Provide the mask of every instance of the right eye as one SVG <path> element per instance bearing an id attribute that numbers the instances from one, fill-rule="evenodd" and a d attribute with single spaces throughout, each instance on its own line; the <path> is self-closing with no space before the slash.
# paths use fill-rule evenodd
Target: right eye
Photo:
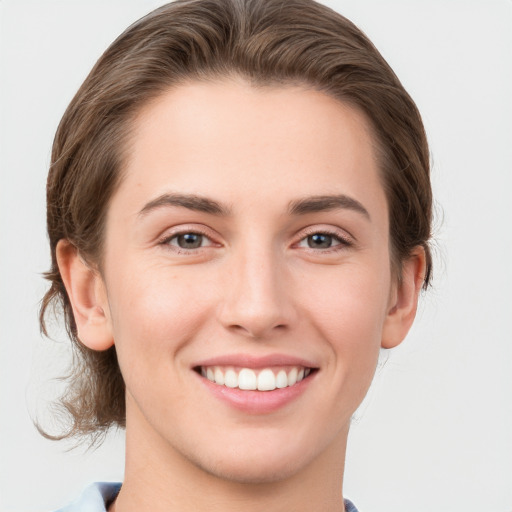
<path id="1" fill-rule="evenodd" d="M 340 245 L 340 239 L 333 235 L 326 233 L 317 233 L 310 235 L 305 239 L 309 248 L 318 249 L 326 249 L 330 248 L 334 246 Z"/>

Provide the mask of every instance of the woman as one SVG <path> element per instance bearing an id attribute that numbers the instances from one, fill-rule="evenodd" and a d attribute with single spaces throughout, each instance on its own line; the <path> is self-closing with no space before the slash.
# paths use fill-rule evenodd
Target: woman
<path id="1" fill-rule="evenodd" d="M 420 289 L 428 284 L 432 267 L 429 248 L 431 213 L 428 149 L 422 123 L 416 107 L 388 65 L 364 35 L 345 18 L 309 0 L 278 1 L 194 0 L 172 3 L 153 12 L 123 32 L 99 60 L 66 111 L 55 138 L 48 182 L 48 228 L 52 253 L 51 286 L 42 305 L 41 320 L 54 301 L 62 303 L 68 331 L 80 358 L 62 403 L 73 417 L 73 428 L 59 437 L 97 435 L 113 426 L 126 426 L 126 468 L 123 486 L 100 484 L 89 488 L 78 503 L 65 510 L 77 510 L 86 505 L 110 511 L 231 509 L 266 510 L 356 510 L 342 495 L 344 459 L 351 416 L 365 395 L 374 374 L 380 347 L 391 348 L 402 342 L 414 319 Z"/>

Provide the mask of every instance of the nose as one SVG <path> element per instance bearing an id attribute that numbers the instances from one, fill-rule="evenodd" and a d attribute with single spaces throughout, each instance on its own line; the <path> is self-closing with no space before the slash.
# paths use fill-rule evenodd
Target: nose
<path id="1" fill-rule="evenodd" d="M 282 261 L 269 250 L 265 251 L 261 250 L 253 251 L 247 250 L 233 256 L 230 262 L 228 276 L 224 284 L 223 299 L 219 308 L 219 320 L 226 329 L 251 338 L 258 339 L 268 338 L 280 331 L 285 331 L 291 328 L 297 318 L 291 290 L 291 278 L 286 270 Z"/>

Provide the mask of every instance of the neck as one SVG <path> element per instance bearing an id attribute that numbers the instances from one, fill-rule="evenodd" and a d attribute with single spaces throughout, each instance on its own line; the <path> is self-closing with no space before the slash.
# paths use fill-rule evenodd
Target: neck
<path id="1" fill-rule="evenodd" d="M 127 421 L 125 477 L 121 492 L 108 512 L 134 512 L 140 510 L 186 512 L 233 512 L 242 509 L 246 512 L 275 512 L 285 510 L 300 512 L 319 510 L 326 512 L 343 512 L 342 485 L 347 434 L 348 430 L 342 434 L 315 459 L 294 473 L 262 481 L 237 481 L 233 479 L 220 477 L 197 466 L 155 434 L 149 435 L 136 429 L 131 430 Z"/>

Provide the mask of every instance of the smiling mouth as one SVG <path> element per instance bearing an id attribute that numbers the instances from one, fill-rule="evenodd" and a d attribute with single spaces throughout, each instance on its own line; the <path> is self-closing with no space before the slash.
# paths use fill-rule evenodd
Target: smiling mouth
<path id="1" fill-rule="evenodd" d="M 295 385 L 311 375 L 317 369 L 301 366 L 295 366 L 276 368 L 262 368 L 257 370 L 249 368 L 238 368 L 230 366 L 200 366 L 193 369 L 198 373 L 213 383 L 230 388 L 237 388 L 241 390 L 268 391 L 290 387 Z"/>

